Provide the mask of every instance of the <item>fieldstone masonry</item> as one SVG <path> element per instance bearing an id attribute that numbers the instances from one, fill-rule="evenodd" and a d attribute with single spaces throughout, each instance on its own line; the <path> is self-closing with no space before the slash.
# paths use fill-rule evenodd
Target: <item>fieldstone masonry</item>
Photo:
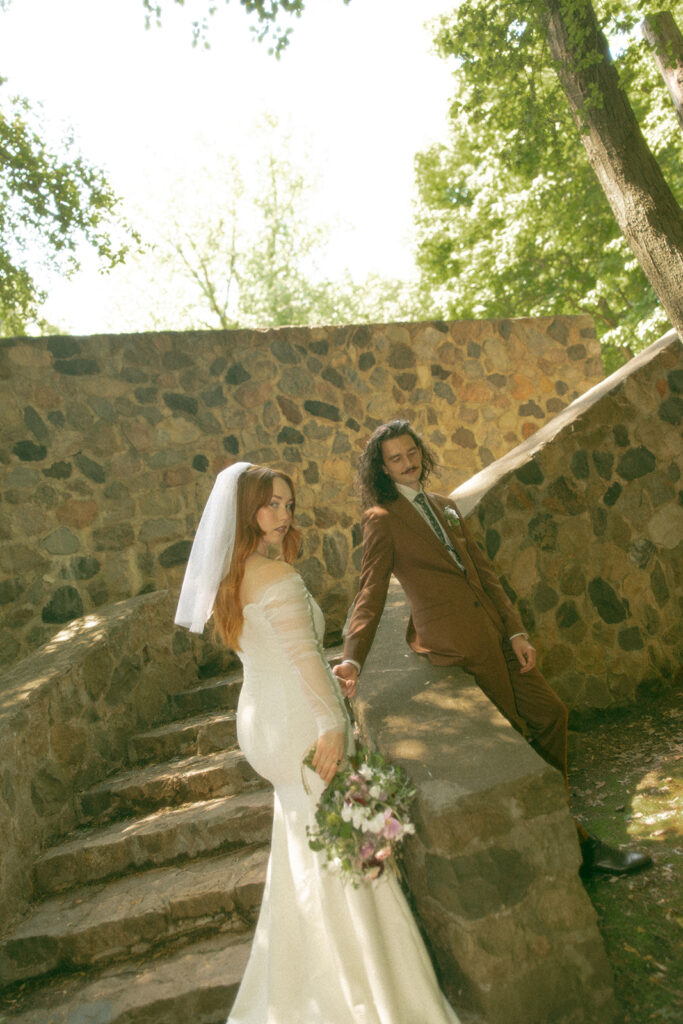
<path id="1" fill-rule="evenodd" d="M 0 862 L 0 931 L 5 929 L 33 892 L 33 865 L 40 851 L 76 825 L 75 793 L 101 779 L 127 763 L 129 735 L 166 718 L 170 695 L 186 690 L 208 670 L 204 654 L 205 646 L 184 631 L 171 629 L 174 595 L 162 591 L 115 604 L 72 623 L 37 651 L 3 674 L 0 687 L 0 834 L 3 838 Z"/>
<path id="2" fill-rule="evenodd" d="M 161 592 L 124 601 L 71 624 L 41 649 L 4 674 L 0 712 L 0 826 L 4 839 L 0 878 L 0 987 L 31 978 L 37 984 L 19 997 L 19 1022 L 44 1024 L 46 1017 L 66 1023 L 87 1018 L 99 1006 L 110 1020 L 223 1021 L 247 959 L 249 933 L 263 882 L 271 800 L 268 792 L 211 776 L 224 761 L 181 756 L 189 752 L 222 754 L 234 740 L 234 707 L 240 678 L 195 690 L 202 643 L 168 626 L 174 596 Z M 415 836 L 406 845 L 405 866 L 409 889 L 447 991 L 464 1022 L 478 1024 L 610 1024 L 614 1014 L 610 974 L 593 911 L 577 875 L 579 853 L 561 776 L 533 753 L 462 670 L 436 668 L 398 643 L 407 615 L 405 597 L 394 583 L 355 708 L 367 739 L 408 769 L 418 789 Z M 126 749 L 137 770 L 115 773 L 126 761 Z M 68 836 L 76 821 L 93 826 Z M 171 718 L 170 727 L 145 731 Z M 231 761 L 243 782 L 250 776 Z M 206 717 L 185 719 L 208 708 Z"/>
<path id="3" fill-rule="evenodd" d="M 683 558 L 683 514 L 681 421 L 683 417 L 681 341 L 673 330 L 572 404 L 530 438 L 452 492 L 499 572 L 538 648 L 544 673 L 575 714 L 633 702 L 639 689 L 656 688 L 680 682 L 683 647 L 679 604 Z"/>
<path id="4" fill-rule="evenodd" d="M 507 723 L 466 672 L 456 668 L 438 668 L 398 643 L 409 613 L 401 588 L 394 582 L 354 705 L 365 741 L 405 768 L 416 786 L 416 835 L 405 842 L 402 860 L 408 887 L 449 998 L 458 1011 L 471 1011 L 485 1024 L 610 1024 L 616 1017 L 611 975 L 592 906 L 578 876 L 580 852 L 561 774 L 546 764 Z"/>
<path id="5" fill-rule="evenodd" d="M 398 415 L 408 417 L 436 448 L 451 488 L 534 432 L 602 376 L 598 342 L 588 317 L 558 318 L 88 337 L 18 338 L 0 341 L 0 544 L 0 664 L 9 665 L 43 643 L 63 625 L 110 602 L 162 588 L 178 589 L 196 523 L 216 473 L 237 458 L 274 465 L 293 474 L 298 490 L 299 522 L 306 528 L 301 572 L 325 611 L 331 634 L 339 631 L 354 591 L 360 556 L 359 511 L 353 485 L 355 458 L 368 435 L 380 422 Z"/>
<path id="6" fill-rule="evenodd" d="M 575 400 L 566 376 L 591 372 L 587 321 L 516 321 L 503 324 L 431 325 L 98 339 L 19 339 L 3 343 L 0 366 L 13 396 L 0 409 L 3 425 L 1 596 L 4 609 L 1 640 L 8 663 L 68 619 L 86 612 L 0 679 L 0 901 L 8 922 L 31 896 L 31 873 L 38 852 L 75 824 L 74 792 L 125 763 L 128 736 L 165 718 L 168 697 L 191 687 L 198 676 L 226 667 L 214 647 L 171 627 L 177 586 L 197 518 L 215 472 L 236 458 L 270 462 L 294 473 L 307 540 L 303 572 L 330 614 L 343 613 L 355 586 L 360 539 L 350 477 L 357 450 L 376 423 L 399 413 L 412 420 L 437 449 L 450 484 L 484 461 L 490 465 L 454 492 L 537 639 L 545 671 L 575 712 L 633 700 L 639 687 L 667 684 L 680 672 L 680 630 L 676 603 L 683 532 L 680 499 L 681 342 L 672 332 L 611 377 Z M 412 895 L 452 1000 L 492 1024 L 604 1024 L 614 1018 L 610 973 L 589 902 L 577 879 L 578 852 L 560 775 L 537 758 L 462 672 L 432 666 L 396 642 L 406 623 L 405 601 L 394 587 L 357 706 L 366 738 L 407 767 L 418 786 L 418 834 L 406 848 L 405 869 Z M 532 351 L 536 397 L 522 396 L 519 372 Z M 101 608 L 114 595 L 155 588 L 170 579 L 174 587 Z M 502 386 L 503 337 L 515 354 Z M 500 387 L 506 394 L 500 404 L 479 389 Z M 461 432 L 469 414 L 475 445 Z"/>

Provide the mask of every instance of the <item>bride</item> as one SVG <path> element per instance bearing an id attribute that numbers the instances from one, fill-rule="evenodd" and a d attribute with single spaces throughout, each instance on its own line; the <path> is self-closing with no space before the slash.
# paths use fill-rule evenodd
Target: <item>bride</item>
<path id="1" fill-rule="evenodd" d="M 323 615 L 292 565 L 302 536 L 294 524 L 295 497 L 292 481 L 283 473 L 240 461 L 219 474 L 197 529 L 179 601 L 175 622 L 199 633 L 212 613 L 221 640 L 237 651 L 245 671 L 237 714 L 238 741 L 251 766 L 274 786 L 274 816 L 271 848 L 262 903 L 248 964 L 227 1024 L 458 1024 L 458 1018 L 440 991 L 428 955 L 398 883 L 391 874 L 355 889 L 324 869 L 324 856 L 309 849 L 305 827 L 314 825 L 316 801 L 354 745 L 339 683 L 330 670 L 322 650 Z M 314 744 L 313 773 L 302 767 L 302 760 Z"/>

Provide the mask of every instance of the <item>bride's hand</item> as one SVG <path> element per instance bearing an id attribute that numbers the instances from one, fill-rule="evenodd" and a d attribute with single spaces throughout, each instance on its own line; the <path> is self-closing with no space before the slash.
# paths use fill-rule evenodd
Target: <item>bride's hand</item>
<path id="1" fill-rule="evenodd" d="M 315 753 L 312 762 L 313 767 L 327 785 L 332 780 L 345 756 L 346 737 L 344 731 L 329 731 L 320 735 L 317 741 Z"/>

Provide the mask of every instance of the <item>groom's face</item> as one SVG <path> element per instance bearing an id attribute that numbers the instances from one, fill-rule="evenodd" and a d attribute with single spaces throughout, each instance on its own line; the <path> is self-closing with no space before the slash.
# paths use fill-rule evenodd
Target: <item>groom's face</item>
<path id="1" fill-rule="evenodd" d="M 422 471 L 422 455 L 420 449 L 410 435 L 403 435 L 382 442 L 382 450 L 384 470 L 394 482 L 419 490 Z"/>

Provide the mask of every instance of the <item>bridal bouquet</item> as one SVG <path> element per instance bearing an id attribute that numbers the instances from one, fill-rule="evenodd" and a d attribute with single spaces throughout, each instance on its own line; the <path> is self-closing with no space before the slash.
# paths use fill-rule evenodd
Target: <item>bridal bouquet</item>
<path id="1" fill-rule="evenodd" d="M 383 872 L 385 864 L 396 846 L 406 835 L 415 833 L 414 826 L 409 817 L 409 809 L 416 793 L 402 769 L 388 762 L 380 753 L 360 750 L 349 762 L 349 766 L 338 773 L 321 795 L 315 814 L 316 827 L 307 829 L 309 845 L 314 851 L 324 851 L 326 858 L 325 866 L 357 887 L 360 883 L 377 879 Z M 309 752 L 303 763 L 311 767 L 313 752 Z"/>

